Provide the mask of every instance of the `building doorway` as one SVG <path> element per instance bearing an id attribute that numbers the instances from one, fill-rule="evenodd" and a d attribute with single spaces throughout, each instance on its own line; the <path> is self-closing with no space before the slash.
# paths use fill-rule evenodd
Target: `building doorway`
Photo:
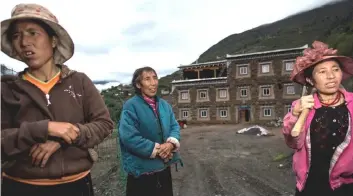
<path id="1" fill-rule="evenodd" d="M 240 108 L 239 113 L 239 122 L 242 123 L 250 122 L 250 109 L 248 108 Z"/>

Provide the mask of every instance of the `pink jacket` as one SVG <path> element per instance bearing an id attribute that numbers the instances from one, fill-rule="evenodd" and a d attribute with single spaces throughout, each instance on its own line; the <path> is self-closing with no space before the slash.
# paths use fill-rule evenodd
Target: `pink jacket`
<path id="1" fill-rule="evenodd" d="M 316 93 L 314 95 L 314 109 L 310 110 L 309 114 L 305 123 L 303 130 L 298 137 L 294 138 L 291 135 L 291 131 L 297 120 L 297 117 L 293 116 L 290 111 L 284 118 L 283 127 L 282 131 L 286 142 L 289 147 L 294 149 L 295 151 L 293 158 L 293 169 L 296 176 L 296 185 L 299 191 L 302 191 L 305 185 L 307 177 L 309 172 L 311 157 L 311 146 L 309 130 L 310 130 L 310 125 L 315 113 L 315 109 L 321 108 L 321 104 Z M 343 143 L 337 147 L 335 152 L 331 161 L 331 166 L 329 172 L 329 179 L 332 190 L 339 187 L 343 184 L 353 183 L 353 140 L 351 139 L 353 128 L 352 124 L 353 108 L 353 93 L 341 89 L 340 91 L 343 93 L 346 101 L 349 112 L 349 126 L 346 137 Z M 299 100 L 297 100 L 292 103 L 292 109 L 294 106 Z"/>

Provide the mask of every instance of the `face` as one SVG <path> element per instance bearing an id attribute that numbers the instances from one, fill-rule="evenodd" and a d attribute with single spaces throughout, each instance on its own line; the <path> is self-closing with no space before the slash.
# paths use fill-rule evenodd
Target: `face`
<path id="1" fill-rule="evenodd" d="M 52 63 L 53 59 L 53 49 L 55 46 L 54 40 L 50 38 L 45 30 L 39 25 L 33 22 L 29 21 L 18 21 L 16 23 L 14 31 L 12 35 L 12 43 L 16 52 L 20 57 L 22 61 L 26 63 L 30 68 L 35 69 L 39 69 L 48 63 Z"/>
<path id="2" fill-rule="evenodd" d="M 142 90 L 141 91 L 142 95 L 148 96 L 149 97 L 153 97 L 156 95 L 158 87 L 158 80 L 157 76 L 153 71 L 149 71 L 149 72 L 144 71 L 141 76 L 141 80 L 140 84 L 137 84 L 137 87 Z"/>
<path id="3" fill-rule="evenodd" d="M 337 92 L 340 86 L 342 79 L 342 71 L 336 61 L 326 61 L 316 65 L 312 73 L 314 86 L 319 92 L 326 94 L 333 94 Z"/>

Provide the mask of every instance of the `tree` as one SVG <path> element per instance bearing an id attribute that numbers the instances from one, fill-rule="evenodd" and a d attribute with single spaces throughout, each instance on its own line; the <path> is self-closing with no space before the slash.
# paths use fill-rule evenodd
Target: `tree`
<path id="1" fill-rule="evenodd" d="M 131 90 L 131 86 L 129 85 L 121 85 L 117 86 L 112 86 L 112 87 L 108 89 L 102 90 L 101 94 L 110 113 L 110 115 L 113 121 L 117 123 L 120 119 L 120 115 L 122 110 L 123 105 L 126 99 L 130 98 L 133 94 Z"/>

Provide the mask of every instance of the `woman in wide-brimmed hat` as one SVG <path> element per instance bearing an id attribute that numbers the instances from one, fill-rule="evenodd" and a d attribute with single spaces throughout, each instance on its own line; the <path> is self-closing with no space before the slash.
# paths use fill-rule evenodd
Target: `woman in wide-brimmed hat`
<path id="1" fill-rule="evenodd" d="M 309 48 L 304 51 L 304 55 L 297 58 L 294 70 L 291 76 L 293 81 L 303 85 L 313 86 L 316 90 L 313 94 L 304 96 L 292 103 L 292 109 L 284 118 L 283 132 L 287 145 L 295 150 L 293 158 L 293 169 L 296 175 L 296 196 L 307 196 L 311 195 L 330 196 L 353 195 L 353 143 L 352 139 L 353 126 L 352 122 L 353 110 L 353 93 L 347 91 L 341 86 L 341 82 L 353 75 L 353 58 L 337 55 L 337 50 L 331 49 L 325 44 L 316 40 L 313 44 L 313 48 Z M 298 136 L 293 136 L 291 132 L 299 117 L 302 111 L 309 109 L 309 112 L 303 127 Z"/>
<path id="2" fill-rule="evenodd" d="M 92 148 L 110 134 L 113 127 L 113 123 L 102 98 L 92 82 L 84 73 L 77 72 L 62 64 L 72 57 L 74 52 L 74 44 L 66 30 L 58 24 L 58 20 L 48 9 L 36 4 L 19 4 L 13 9 L 10 19 L 1 22 L 1 50 L 10 57 L 21 61 L 28 66 L 25 70 L 14 76 L 1 76 L 1 134 L 2 182 L 1 195 L 8 196 L 33 195 L 37 196 L 58 195 L 75 196 L 73 195 L 92 196 L 93 192 L 90 171 L 94 161 L 97 157 Z"/>

